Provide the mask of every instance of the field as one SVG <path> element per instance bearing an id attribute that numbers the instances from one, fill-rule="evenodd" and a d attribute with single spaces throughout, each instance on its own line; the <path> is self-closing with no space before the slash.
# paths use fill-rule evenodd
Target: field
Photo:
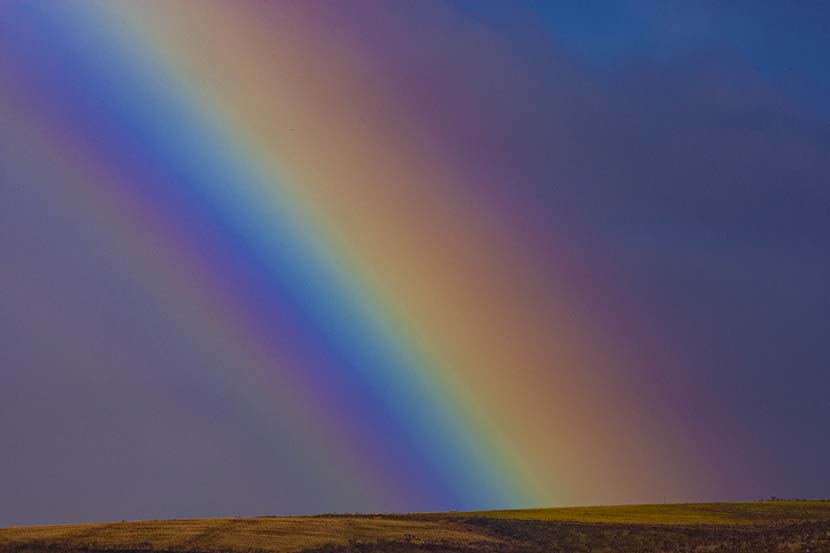
<path id="1" fill-rule="evenodd" d="M 760 501 L 748 503 L 713 503 L 610 506 L 516 510 L 492 511 L 483 511 L 466 514 L 511 519 L 603 523 L 696 525 L 701 524 L 719 525 L 727 524 L 770 523 L 830 520 L 830 501 Z"/>
<path id="2" fill-rule="evenodd" d="M 334 515 L 310 517 L 271 517 L 156 521 L 0 528 L 0 553 L 123 553 L 158 552 L 173 553 L 264 552 L 346 553 L 415 552 L 420 551 L 464 553 L 481 552 L 530 553 L 544 550 L 567 553 L 655 552 L 781 552 L 830 553 L 830 501 L 779 501 L 771 502 L 620 506 L 394 515 Z"/>

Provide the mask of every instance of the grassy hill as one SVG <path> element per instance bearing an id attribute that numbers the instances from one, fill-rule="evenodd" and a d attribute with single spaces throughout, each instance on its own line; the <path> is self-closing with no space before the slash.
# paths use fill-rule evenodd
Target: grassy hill
<path id="1" fill-rule="evenodd" d="M 781 501 L 773 502 L 616 506 L 398 515 L 346 515 L 303 517 L 270 517 L 156 521 L 0 528 L 0 553 L 137 553 L 141 552 L 196 553 L 241 552 L 249 553 L 282 552 L 330 553 L 377 552 L 407 553 L 421 551 L 466 553 L 479 552 L 515 552 L 558 551 L 574 553 L 649 552 L 779 552 L 830 553 L 830 501 Z"/>
<path id="2" fill-rule="evenodd" d="M 609 506 L 487 511 L 465 514 L 510 519 L 602 523 L 695 525 L 700 524 L 720 525 L 728 524 L 779 523 L 789 521 L 817 521 L 830 519 L 830 501 L 766 501 L 746 503 L 701 503 Z"/>
<path id="3" fill-rule="evenodd" d="M 0 551 L 18 550 L 17 545 L 29 545 L 25 550 L 61 549 L 70 550 L 121 551 L 143 550 L 162 551 L 299 551 L 327 545 L 347 545 L 354 542 L 385 541 L 404 541 L 416 535 L 419 540 L 432 542 L 467 543 L 493 539 L 485 535 L 468 530 L 462 523 L 437 520 L 430 521 L 363 516 L 299 517 L 175 520 L 12 528 L 0 530 Z"/>

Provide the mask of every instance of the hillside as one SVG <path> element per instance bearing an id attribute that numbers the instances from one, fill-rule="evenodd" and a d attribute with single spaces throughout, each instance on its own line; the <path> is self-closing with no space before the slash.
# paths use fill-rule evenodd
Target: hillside
<path id="1" fill-rule="evenodd" d="M 685 551 L 715 552 L 764 551 L 830 553 L 830 501 L 769 502 L 622 506 L 396 515 L 337 515 L 306 517 L 270 517 L 155 521 L 0 528 L 0 553 L 115 553 L 162 552 L 168 553 L 265 552 L 347 553 L 352 552 L 411 552 L 422 551 L 468 553 L 475 551 L 529 553 L 537 551 L 599 552 L 626 551 L 648 552 Z"/>
<path id="2" fill-rule="evenodd" d="M 703 503 L 607 506 L 516 510 L 484 511 L 465 514 L 511 519 L 575 522 L 641 524 L 673 524 L 677 525 L 714 524 L 742 524 L 814 521 L 830 520 L 830 501 L 762 501 L 739 503 Z"/>

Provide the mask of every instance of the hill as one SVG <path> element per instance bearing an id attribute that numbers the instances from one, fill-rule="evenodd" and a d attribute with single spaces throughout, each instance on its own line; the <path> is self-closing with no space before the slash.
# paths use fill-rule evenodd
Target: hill
<path id="1" fill-rule="evenodd" d="M 830 516 L 830 501 L 761 501 L 740 503 L 702 503 L 604 506 L 537 509 L 482 511 L 465 514 L 511 519 L 574 522 L 640 524 L 666 524 L 683 525 L 708 524 L 713 525 L 736 524 L 772 523 L 828 520 Z"/>
<path id="2" fill-rule="evenodd" d="M 530 553 L 538 551 L 597 552 L 757 552 L 772 551 L 781 552 L 830 553 L 830 501 L 784 501 L 774 502 L 616 506 L 398 515 L 333 515 L 306 517 L 268 517 L 154 521 L 0 528 L 0 553 L 140 553 L 297 552 L 314 553 L 391 552 L 410 553 L 419 551 L 469 553 L 474 551 Z"/>

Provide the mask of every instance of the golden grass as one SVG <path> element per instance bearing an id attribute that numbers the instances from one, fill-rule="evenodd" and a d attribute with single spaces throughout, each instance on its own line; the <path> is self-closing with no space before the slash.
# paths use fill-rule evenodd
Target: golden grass
<path id="1" fill-rule="evenodd" d="M 798 522 L 830 523 L 830 501 L 777 501 L 769 502 L 613 506 L 441 513 L 389 516 L 346 516 L 235 518 L 153 521 L 0 528 L 0 551 L 121 550 L 200 552 L 258 552 L 288 553 L 330 545 L 347 545 L 352 542 L 403 541 L 431 544 L 457 544 L 459 551 L 501 550 L 513 540 L 529 539 L 521 526 L 515 536 L 501 523 L 487 519 L 533 520 L 590 523 L 616 523 L 646 530 L 662 524 L 669 533 L 680 527 L 698 526 L 701 532 L 747 532 L 751 528 L 785 528 L 784 524 Z M 585 526 L 585 531 L 598 540 L 618 526 Z M 543 539 L 562 539 L 558 532 Z M 572 528 L 566 538 L 582 530 Z M 542 535 L 547 529 L 535 528 Z"/>
<path id="2" fill-rule="evenodd" d="M 257 550 L 285 553 L 330 544 L 342 545 L 354 541 L 403 540 L 410 536 L 419 541 L 465 543 L 497 540 L 453 522 L 360 516 L 346 516 L 328 517 L 243 518 L 154 521 L 72 525 L 0 528 L 0 549 L 17 544 L 45 545 L 58 543 L 67 548 L 205 551 Z"/>
<path id="3" fill-rule="evenodd" d="M 483 511 L 471 513 L 457 513 L 464 516 L 471 515 L 510 519 L 603 523 L 696 525 L 707 524 L 726 525 L 803 521 L 830 520 L 830 501 L 770 501 L 772 502 L 671 504 L 610 506 Z"/>

